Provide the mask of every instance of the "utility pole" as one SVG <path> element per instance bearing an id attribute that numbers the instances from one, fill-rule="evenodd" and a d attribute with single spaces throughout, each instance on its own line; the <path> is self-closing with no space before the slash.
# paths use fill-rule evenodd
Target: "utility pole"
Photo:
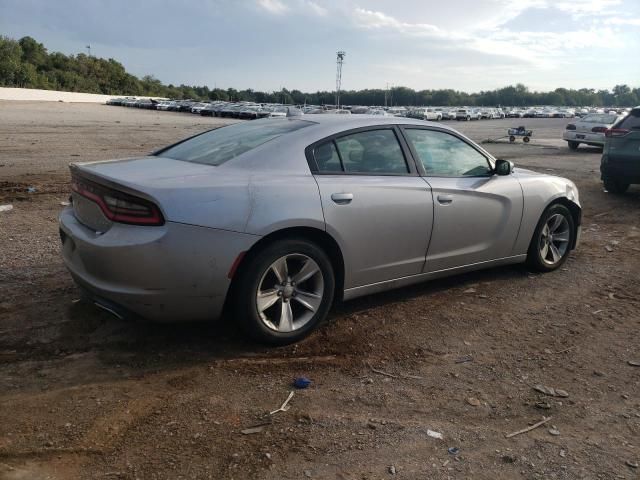
<path id="1" fill-rule="evenodd" d="M 90 44 L 85 47 L 86 48 L 88 52 L 88 55 L 90 58 L 91 54 L 91 46 Z"/>
<path id="2" fill-rule="evenodd" d="M 336 110 L 340 108 L 340 95 L 342 75 L 342 70 L 344 59 L 346 55 L 346 51 L 338 51 L 337 54 L 336 65 L 337 63 L 336 74 L 336 98 L 335 102 L 336 106 Z"/>

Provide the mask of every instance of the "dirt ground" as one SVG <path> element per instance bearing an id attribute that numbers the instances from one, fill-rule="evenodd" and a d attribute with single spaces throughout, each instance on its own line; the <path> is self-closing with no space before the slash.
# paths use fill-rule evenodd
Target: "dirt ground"
<path id="1" fill-rule="evenodd" d="M 218 323 L 161 325 L 121 322 L 78 300 L 78 294 L 60 259 L 56 216 L 69 193 L 67 162 L 139 155 L 221 122 L 192 115 L 83 104 L 0 102 L 0 204 L 13 204 L 13 211 L 0 212 L 0 478 L 7 479 L 327 479 L 632 479 L 640 476 L 640 381 L 638 329 L 640 325 L 640 187 L 620 197 L 604 193 L 598 176 L 599 150 L 587 147 L 571 153 L 560 139 L 565 119 L 501 120 L 451 124 L 478 141 L 501 136 L 509 126 L 525 125 L 535 130 L 531 145 L 486 143 L 486 149 L 521 166 L 572 178 L 580 189 L 584 212 L 582 244 L 559 272 L 537 276 L 518 266 L 473 273 L 357 300 L 336 307 L 326 325 L 300 344 L 271 350 L 245 341 L 230 318 Z M 314 381 L 309 389 L 296 391 L 288 411 L 269 416 L 288 396 L 293 378 L 301 374 Z M 568 396 L 548 396 L 533 389 L 538 383 L 566 391 Z M 509 438 L 505 436 L 544 419 L 552 419 L 532 431 Z M 258 433 L 241 433 L 259 424 Z"/>

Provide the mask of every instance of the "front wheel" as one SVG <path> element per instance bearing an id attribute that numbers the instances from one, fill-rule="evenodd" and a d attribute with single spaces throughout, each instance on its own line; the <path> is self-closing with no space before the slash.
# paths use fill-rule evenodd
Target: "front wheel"
<path id="1" fill-rule="evenodd" d="M 298 341 L 305 337 L 325 319 L 333 301 L 335 285 L 335 278 L 332 265 L 326 253 L 315 244 L 305 239 L 278 241 L 269 245 L 250 258 L 239 274 L 238 283 L 235 295 L 235 313 L 245 331 L 259 342 L 277 345 L 284 345 Z"/>
<path id="2" fill-rule="evenodd" d="M 573 141 L 568 141 L 568 145 L 569 149 L 574 151 L 577 150 L 580 144 L 579 142 Z"/>
<path id="3" fill-rule="evenodd" d="M 618 194 L 622 194 L 626 192 L 631 184 L 612 178 L 606 177 L 603 179 L 604 187 L 609 193 Z"/>
<path id="4" fill-rule="evenodd" d="M 527 264 L 533 270 L 541 272 L 550 272 L 562 266 L 567 259 L 574 241 L 576 233 L 573 217 L 567 207 L 559 203 L 551 206 L 544 212 L 539 221 L 530 244 L 527 257 Z"/>

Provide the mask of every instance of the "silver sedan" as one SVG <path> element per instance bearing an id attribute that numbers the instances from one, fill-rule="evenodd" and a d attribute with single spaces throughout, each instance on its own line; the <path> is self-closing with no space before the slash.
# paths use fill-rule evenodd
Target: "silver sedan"
<path id="1" fill-rule="evenodd" d="M 582 213 L 575 184 L 566 179 L 515 168 L 511 162 L 494 159 L 487 151 L 449 127 L 418 120 L 377 116 L 318 115 L 259 120 L 220 128 L 190 138 L 142 158 L 71 164 L 73 205 L 60 212 L 60 232 L 64 261 L 73 278 L 93 303 L 121 317 L 134 316 L 163 321 L 216 319 L 224 310 L 255 339 L 276 345 L 300 340 L 325 319 L 332 303 L 462 272 L 501 265 L 525 262 L 534 270 L 545 272 L 559 268 L 578 243 Z"/>

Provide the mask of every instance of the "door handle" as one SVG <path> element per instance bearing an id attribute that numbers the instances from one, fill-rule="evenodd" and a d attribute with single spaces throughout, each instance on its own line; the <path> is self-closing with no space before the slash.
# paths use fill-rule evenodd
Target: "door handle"
<path id="1" fill-rule="evenodd" d="M 443 205 L 447 205 L 452 203 L 453 201 L 453 197 L 449 195 L 438 195 L 437 198 L 438 202 Z"/>
<path id="2" fill-rule="evenodd" d="M 342 205 L 351 203 L 353 199 L 353 194 L 351 193 L 334 193 L 331 195 L 331 199 L 337 204 Z"/>

